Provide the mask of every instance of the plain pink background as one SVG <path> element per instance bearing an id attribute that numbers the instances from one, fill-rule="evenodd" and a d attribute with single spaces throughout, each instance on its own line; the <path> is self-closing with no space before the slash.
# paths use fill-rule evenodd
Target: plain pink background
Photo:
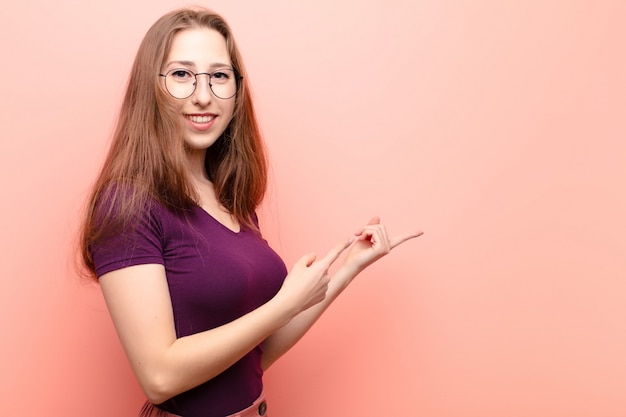
<path id="1" fill-rule="evenodd" d="M 403 246 L 364 273 L 334 305 L 307 337 L 267 373 L 266 381 L 272 417 L 355 416 L 493 417 L 498 416 L 626 416 L 626 61 L 624 51 L 626 8 L 624 1 L 505 1 L 323 0 L 309 1 L 215 1 L 209 4 L 231 23 L 248 67 L 272 163 L 272 188 L 261 214 L 266 236 L 289 265 L 307 251 L 324 252 L 378 213 L 393 234 L 421 227 L 427 234 Z M 80 2 L 78 0 L 3 2 L 0 32 L 0 135 L 0 234 L 0 329 L 0 406 L 2 415 L 84 417 L 135 416 L 143 398 L 128 367 L 97 286 L 80 283 L 70 256 L 81 205 L 103 158 L 132 59 L 143 34 L 158 16 L 185 3 L 162 0 Z"/>

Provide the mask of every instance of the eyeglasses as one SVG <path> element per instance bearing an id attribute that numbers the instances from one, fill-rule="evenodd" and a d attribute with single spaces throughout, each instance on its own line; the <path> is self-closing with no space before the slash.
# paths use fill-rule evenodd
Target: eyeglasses
<path id="1" fill-rule="evenodd" d="M 217 98 L 224 99 L 229 99 L 235 96 L 237 92 L 238 81 L 242 79 L 234 69 L 230 68 L 219 69 L 211 73 L 195 73 L 187 69 L 182 68 L 170 69 L 167 73 L 158 75 L 165 78 L 165 87 L 169 94 L 175 98 L 180 99 L 185 99 L 193 95 L 196 89 L 198 83 L 197 78 L 198 75 L 208 75 L 208 84 L 212 92 Z"/>

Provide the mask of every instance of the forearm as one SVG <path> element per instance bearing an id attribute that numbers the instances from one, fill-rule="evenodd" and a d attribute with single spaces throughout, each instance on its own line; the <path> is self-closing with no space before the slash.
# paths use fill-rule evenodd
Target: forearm
<path id="1" fill-rule="evenodd" d="M 145 393 L 151 402 L 158 404 L 174 396 L 197 386 L 217 376 L 231 366 L 278 329 L 287 323 L 291 316 L 279 302 L 271 299 L 268 303 L 228 324 L 203 332 L 176 339 L 167 349 L 162 350 L 160 354 L 141 362 L 132 365 Z"/>
<path id="2" fill-rule="evenodd" d="M 268 368 L 279 358 L 300 340 L 332 303 L 345 289 L 359 272 L 359 271 L 343 264 L 333 275 L 329 284 L 324 300 L 302 312 L 293 318 L 290 322 L 273 333 L 263 342 L 263 355 L 262 366 L 264 370 Z"/>

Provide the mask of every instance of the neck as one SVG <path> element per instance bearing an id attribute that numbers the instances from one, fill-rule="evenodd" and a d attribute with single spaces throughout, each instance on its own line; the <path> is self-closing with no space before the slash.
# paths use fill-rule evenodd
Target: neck
<path id="1" fill-rule="evenodd" d="M 199 150 L 193 149 L 188 149 L 186 154 L 187 156 L 187 164 L 189 177 L 197 189 L 200 184 L 205 184 L 210 181 L 206 172 L 205 163 L 206 149 Z"/>
<path id="2" fill-rule="evenodd" d="M 227 209 L 221 205 L 215 191 L 213 183 L 209 179 L 205 167 L 205 160 L 206 150 L 187 150 L 188 172 L 190 180 L 198 195 L 199 199 L 198 203 L 200 207 L 223 224 L 233 230 L 239 229 L 238 223 Z"/>

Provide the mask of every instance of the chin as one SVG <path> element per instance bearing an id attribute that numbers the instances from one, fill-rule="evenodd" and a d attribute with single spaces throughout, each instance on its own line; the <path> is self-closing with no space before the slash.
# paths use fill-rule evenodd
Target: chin
<path id="1" fill-rule="evenodd" d="M 187 147 L 191 150 L 195 150 L 199 151 L 201 150 L 205 150 L 211 147 L 215 143 L 216 143 L 219 137 L 206 137 L 206 135 L 201 135 L 204 137 L 198 137 L 198 135 L 187 135 L 184 139 Z"/>

